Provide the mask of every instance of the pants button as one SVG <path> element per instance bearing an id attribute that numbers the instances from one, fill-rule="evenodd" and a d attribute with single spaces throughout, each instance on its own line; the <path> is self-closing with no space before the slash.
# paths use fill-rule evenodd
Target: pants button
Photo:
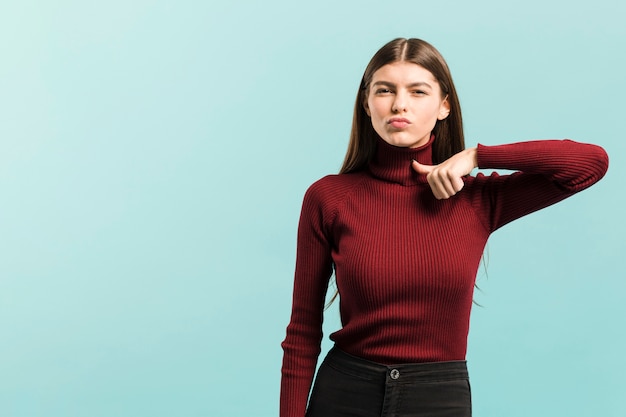
<path id="1" fill-rule="evenodd" d="M 399 378 L 400 374 L 400 372 L 396 369 L 392 369 L 390 372 L 390 377 L 395 380 Z"/>

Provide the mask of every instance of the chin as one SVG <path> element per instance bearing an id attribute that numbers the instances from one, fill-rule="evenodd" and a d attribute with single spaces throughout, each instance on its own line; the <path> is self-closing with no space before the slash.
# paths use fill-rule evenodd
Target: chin
<path id="1" fill-rule="evenodd" d="M 388 141 L 389 144 L 393 145 L 393 146 L 406 148 L 417 147 L 418 145 L 415 141 L 401 140 L 398 140 L 394 141 Z"/>
<path id="2" fill-rule="evenodd" d="M 413 135 L 407 135 L 406 132 L 396 132 L 400 134 L 388 136 L 383 138 L 384 141 L 391 145 L 398 147 L 410 148 L 413 147 L 418 147 L 421 145 L 421 141 L 416 139 Z"/>
<path id="3" fill-rule="evenodd" d="M 409 138 L 400 138 L 394 141 L 394 146 L 410 148 L 415 148 L 420 147 L 427 143 L 429 138 L 425 138 L 423 139 L 417 140 L 413 137 Z"/>
<path id="4" fill-rule="evenodd" d="M 410 141 L 400 139 L 385 137 L 381 137 L 387 144 L 398 147 L 410 147 L 411 145 Z"/>

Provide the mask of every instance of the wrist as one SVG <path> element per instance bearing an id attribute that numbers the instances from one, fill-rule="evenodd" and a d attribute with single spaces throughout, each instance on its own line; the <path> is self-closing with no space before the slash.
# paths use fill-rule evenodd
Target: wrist
<path id="1" fill-rule="evenodd" d="M 470 148 L 464 149 L 470 159 L 473 167 L 476 168 L 478 167 L 478 161 L 477 156 L 478 158 L 477 151 L 477 147 L 474 147 Z"/>

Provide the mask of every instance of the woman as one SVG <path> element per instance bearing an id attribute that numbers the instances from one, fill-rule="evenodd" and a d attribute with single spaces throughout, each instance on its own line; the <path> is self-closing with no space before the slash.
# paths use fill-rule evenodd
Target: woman
<path id="1" fill-rule="evenodd" d="M 305 194 L 299 226 L 292 315 L 284 343 L 281 392 L 281 417 L 386 416 L 471 416 L 471 397 L 465 359 L 469 321 L 476 272 L 489 235 L 506 223 L 569 197 L 600 180 L 608 168 L 608 158 L 602 147 L 565 140 L 535 141 L 464 149 L 461 111 L 450 72 L 443 58 L 432 45 L 417 39 L 396 39 L 383 46 L 373 57 L 365 71 L 356 100 L 352 130 L 347 154 L 340 174 L 328 176 L 314 183 Z M 320 347 L 325 294 L 334 268 L 339 295 L 342 328 L 329 336 L 335 343 L 319 370 L 306 410 Z M 468 175 L 476 167 L 517 171 L 509 175 Z"/>

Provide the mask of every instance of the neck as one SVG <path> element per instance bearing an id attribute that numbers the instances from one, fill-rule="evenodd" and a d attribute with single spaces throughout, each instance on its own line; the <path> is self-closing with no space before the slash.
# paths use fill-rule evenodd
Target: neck
<path id="1" fill-rule="evenodd" d="M 412 170 L 411 163 L 413 159 L 422 164 L 432 165 L 432 145 L 434 138 L 433 134 L 426 144 L 416 148 L 397 147 L 389 144 L 380 138 L 377 138 L 377 147 L 373 158 L 369 165 L 369 169 L 372 175 L 383 180 L 404 185 L 414 185 L 427 182 L 425 175 L 421 175 Z"/>

